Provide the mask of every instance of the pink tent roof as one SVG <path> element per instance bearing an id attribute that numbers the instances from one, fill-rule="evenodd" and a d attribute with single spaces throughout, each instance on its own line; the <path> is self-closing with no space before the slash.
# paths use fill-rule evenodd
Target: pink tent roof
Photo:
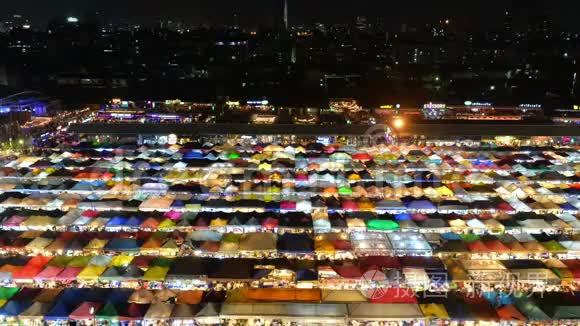
<path id="1" fill-rule="evenodd" d="M 296 202 L 290 201 L 282 201 L 280 204 L 280 209 L 287 210 L 296 210 Z"/>
<path id="2" fill-rule="evenodd" d="M 270 217 L 269 217 L 263 221 L 262 225 L 264 228 L 271 229 L 275 228 L 278 226 L 279 222 L 277 219 Z"/>
<path id="3" fill-rule="evenodd" d="M 418 222 L 424 221 L 428 219 L 428 216 L 424 214 L 418 213 L 414 213 L 416 214 L 412 214 L 412 220 Z"/>
<path id="4" fill-rule="evenodd" d="M 515 209 L 510 205 L 506 202 L 502 202 L 497 205 L 497 209 L 506 212 L 515 212 Z"/>
<path id="5" fill-rule="evenodd" d="M 63 267 L 53 266 L 48 266 L 38 274 L 34 277 L 34 280 L 42 281 L 47 280 L 52 280 L 56 279 L 57 275 L 63 271 L 64 269 Z"/>
<path id="6" fill-rule="evenodd" d="M 102 305 L 101 303 L 97 302 L 84 302 L 68 316 L 70 317 L 69 318 L 73 320 L 81 320 L 92 319 L 97 311 L 99 310 Z"/>
<path id="7" fill-rule="evenodd" d="M 341 276 L 345 278 L 357 278 L 357 279 L 361 278 L 362 274 L 360 269 L 359 266 L 351 265 L 344 265 L 342 266 L 335 266 L 333 267 L 336 272 Z"/>
<path id="8" fill-rule="evenodd" d="M 16 215 L 14 215 L 7 219 L 3 224 L 5 226 L 16 226 L 20 225 L 23 221 L 27 219 L 27 217 L 20 216 Z"/>
<path id="9" fill-rule="evenodd" d="M 98 211 L 92 210 L 89 210 L 85 211 L 80 215 L 91 218 L 95 218 L 98 217 L 99 213 Z"/>
<path id="10" fill-rule="evenodd" d="M 71 281 L 76 280 L 77 275 L 85 268 L 83 267 L 66 267 L 56 278 L 56 280 L 61 281 Z"/>
<path id="11" fill-rule="evenodd" d="M 172 220 L 179 220 L 181 217 L 182 213 L 177 211 L 172 210 L 167 212 L 163 216 Z"/>
<path id="12" fill-rule="evenodd" d="M 296 174 L 295 179 L 298 181 L 307 181 L 309 180 L 309 176 L 306 174 Z"/>
<path id="13" fill-rule="evenodd" d="M 342 208 L 343 210 L 352 211 L 358 211 L 359 209 L 358 204 L 355 202 L 351 200 L 346 200 L 342 202 Z"/>

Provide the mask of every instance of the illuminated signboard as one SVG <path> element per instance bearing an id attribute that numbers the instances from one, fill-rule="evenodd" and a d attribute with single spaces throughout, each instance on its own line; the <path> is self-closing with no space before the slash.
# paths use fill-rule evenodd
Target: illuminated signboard
<path id="1" fill-rule="evenodd" d="M 400 108 L 400 104 L 392 105 L 393 104 L 389 104 L 387 105 L 382 105 L 378 108 L 383 109 L 391 109 L 398 108 L 396 109 Z"/>
<path id="2" fill-rule="evenodd" d="M 542 105 L 540 104 L 520 104 L 519 107 L 522 108 L 542 108 Z"/>
<path id="3" fill-rule="evenodd" d="M 110 113 L 111 117 L 119 118 L 124 119 L 122 118 L 127 118 L 129 119 L 134 117 L 134 115 L 130 113 Z"/>
<path id="4" fill-rule="evenodd" d="M 249 105 L 268 105 L 269 103 L 269 101 L 267 100 L 252 100 L 245 102 Z"/>
<path id="5" fill-rule="evenodd" d="M 464 102 L 464 105 L 469 106 L 492 106 L 492 103 L 486 102 L 473 102 L 468 100 Z"/>
<path id="6" fill-rule="evenodd" d="M 435 103 L 429 102 L 431 103 L 424 104 L 423 107 L 425 109 L 444 109 L 446 108 L 446 104 L 442 103 Z"/>
<path id="7" fill-rule="evenodd" d="M 580 105 L 573 105 L 573 110 L 580 110 Z"/>

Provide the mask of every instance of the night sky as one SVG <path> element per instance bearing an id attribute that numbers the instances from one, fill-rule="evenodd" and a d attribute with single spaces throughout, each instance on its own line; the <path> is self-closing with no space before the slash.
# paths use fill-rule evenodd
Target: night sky
<path id="1" fill-rule="evenodd" d="M 515 24 L 524 24 L 543 14 L 548 14 L 556 24 L 572 30 L 580 30 L 580 24 L 576 23 L 577 16 L 580 11 L 580 0 L 529 1 L 503 0 L 442 0 L 438 1 L 428 0 L 395 1 L 385 0 L 289 0 L 290 25 L 315 22 L 332 23 L 352 22 L 355 15 L 366 15 L 371 20 L 376 17 L 383 18 L 387 27 L 395 27 L 403 23 L 414 24 L 448 17 L 461 26 L 470 27 L 485 27 L 501 24 L 505 10 L 509 8 L 513 13 Z M 176 18 L 192 24 L 219 24 L 232 22 L 232 14 L 237 13 L 242 24 L 248 26 L 272 23 L 277 0 L 94 0 L 1 0 L 0 9 L 2 18 L 17 13 L 30 17 L 35 25 L 43 25 L 52 17 L 73 15 L 82 17 L 84 13 L 99 11 L 105 21 L 116 21 L 123 17 L 135 23 L 152 23 L 158 19 Z"/>

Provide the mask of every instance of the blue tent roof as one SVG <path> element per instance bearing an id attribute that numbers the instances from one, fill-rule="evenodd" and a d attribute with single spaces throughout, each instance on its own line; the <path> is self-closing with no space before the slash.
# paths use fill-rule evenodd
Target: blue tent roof
<path id="1" fill-rule="evenodd" d="M 183 159 L 203 159 L 204 157 L 202 153 L 198 151 L 190 151 L 183 155 Z"/>
<path id="2" fill-rule="evenodd" d="M 106 301 L 115 305 L 125 303 L 127 302 L 130 296 L 133 292 L 133 290 L 129 289 L 113 289 L 107 297 Z"/>
<path id="3" fill-rule="evenodd" d="M 564 203 L 559 205 L 563 210 L 568 211 L 578 211 L 578 209 L 574 206 L 569 203 Z"/>
<path id="4" fill-rule="evenodd" d="M 110 241 L 107 244 L 105 248 L 107 250 L 138 250 L 139 248 L 138 244 L 136 239 L 124 238 L 115 238 Z"/>
<path id="5" fill-rule="evenodd" d="M 73 311 L 73 307 L 68 305 L 61 301 L 58 301 L 53 307 L 45 316 L 44 319 L 47 320 L 67 320 L 69 315 Z M 78 302 L 80 303 L 82 300 Z"/>
<path id="6" fill-rule="evenodd" d="M 483 295 L 486 299 L 491 304 L 494 306 L 498 305 L 502 305 L 515 304 L 515 300 L 514 299 L 511 295 L 507 293 L 503 293 L 494 291 L 489 291 L 491 292 L 484 292 Z"/>
<path id="7" fill-rule="evenodd" d="M 400 214 L 395 214 L 394 218 L 398 221 L 402 221 L 411 220 L 411 218 L 410 214 L 404 213 L 398 213 Z"/>
<path id="8" fill-rule="evenodd" d="M 0 316 L 17 316 L 22 312 L 28 308 L 32 303 L 31 301 L 22 301 L 12 300 L 7 303 L 1 308 L 0 309 Z"/>
<path id="9" fill-rule="evenodd" d="M 458 234 L 451 232 L 441 233 L 441 238 L 444 240 L 461 240 L 461 236 Z"/>
<path id="10" fill-rule="evenodd" d="M 92 288 L 86 295 L 82 297 L 82 300 L 76 302 L 80 303 L 81 301 L 97 302 L 104 302 L 107 297 L 111 294 L 112 289 L 102 288 Z"/>
<path id="11" fill-rule="evenodd" d="M 414 200 L 407 204 L 408 209 L 409 208 L 414 209 L 422 209 L 424 210 L 429 209 L 436 209 L 435 205 L 431 202 L 428 200 Z"/>
<path id="12" fill-rule="evenodd" d="M 108 221 L 106 225 L 107 227 L 118 226 L 124 226 L 126 223 L 128 218 L 120 216 L 115 216 Z"/>
<path id="13" fill-rule="evenodd" d="M 95 187 L 103 186 L 105 185 L 105 181 L 101 180 L 94 180 L 90 181 L 86 180 L 82 180 L 78 182 L 78 184 L 87 185 L 89 185 Z"/>
<path id="14" fill-rule="evenodd" d="M 309 281 L 316 280 L 318 279 L 318 275 L 317 272 L 310 269 L 301 269 L 296 271 L 296 279 L 299 281 Z"/>
<path id="15" fill-rule="evenodd" d="M 177 208 L 185 207 L 185 205 L 183 201 L 181 200 L 176 200 L 172 203 L 171 207 L 179 207 Z"/>
<path id="16" fill-rule="evenodd" d="M 64 303 L 68 305 L 72 305 L 86 300 L 83 299 L 91 292 L 89 289 L 71 288 L 67 289 L 61 293 L 58 297 L 58 302 L 60 302 Z"/>
<path id="17" fill-rule="evenodd" d="M 141 225 L 142 221 L 138 217 L 132 216 L 127 220 L 125 225 L 128 226 L 137 226 Z"/>

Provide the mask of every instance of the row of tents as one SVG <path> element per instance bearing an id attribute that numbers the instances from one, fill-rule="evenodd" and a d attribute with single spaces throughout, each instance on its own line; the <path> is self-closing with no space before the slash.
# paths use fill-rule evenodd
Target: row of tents
<path id="1" fill-rule="evenodd" d="M 208 230 L 239 233 L 246 232 L 306 232 L 313 233 L 377 231 L 390 232 L 395 231 L 429 233 L 444 233 L 509 234 L 526 232 L 532 234 L 548 233 L 559 234 L 570 234 L 579 229 L 578 214 L 566 213 L 553 214 L 528 212 L 509 214 L 504 212 L 495 214 L 487 213 L 442 214 L 438 213 L 379 213 L 366 211 L 315 211 L 308 213 L 297 204 L 295 210 L 283 212 L 261 212 L 191 211 L 169 210 L 164 212 L 154 211 L 124 211 L 120 209 L 98 210 L 92 209 L 72 209 L 68 211 L 56 210 L 26 209 L 34 207 L 26 206 L 21 208 L 18 206 L 6 208 L 0 212 L 0 229 L 8 231 L 23 231 L 116 232 L 158 231 L 162 232 Z M 410 202 L 420 206 L 422 202 Z"/>
<path id="2" fill-rule="evenodd" d="M 100 324 L 142 322 L 146 325 L 179 325 L 185 321 L 194 321 L 198 324 L 219 324 L 233 320 L 276 321 L 283 323 L 298 323 L 313 322 L 342 325 L 351 322 L 422 322 L 437 321 L 444 322 L 453 321 L 461 323 L 472 321 L 523 323 L 527 321 L 537 323 L 558 320 L 574 324 L 580 317 L 580 302 L 574 294 L 551 294 L 544 296 L 528 296 L 523 293 L 509 293 L 488 292 L 473 294 L 456 294 L 443 296 L 439 293 L 404 294 L 393 289 L 387 290 L 369 299 L 354 291 L 285 290 L 267 289 L 232 291 L 221 294 L 212 294 L 182 293 L 164 290 L 159 292 L 97 289 L 70 289 L 59 291 L 24 288 L 1 288 L 0 294 L 3 298 L 0 316 L 5 324 L 16 322 L 28 324 L 82 322 L 93 321 Z"/>
<path id="3" fill-rule="evenodd" d="M 490 234 L 458 233 L 451 232 L 439 233 L 401 232 L 394 227 L 396 222 L 388 220 L 372 220 L 368 222 L 384 232 L 367 231 L 335 232 L 316 234 L 295 231 L 282 233 L 246 231 L 242 232 L 218 232 L 214 230 L 198 230 L 190 232 L 175 231 L 171 232 L 124 231 L 114 232 L 106 232 L 4 231 L 0 236 L 0 251 L 6 254 L 34 255 L 41 253 L 45 255 L 55 255 L 62 252 L 78 253 L 126 253 L 131 255 L 180 256 L 245 256 L 260 255 L 285 256 L 297 254 L 322 255 L 345 255 L 351 257 L 376 254 L 387 256 L 399 255 L 422 256 L 438 255 L 447 256 L 453 255 L 476 256 L 484 254 L 520 257 L 527 255 L 543 255 L 561 257 L 574 256 L 580 249 L 580 237 L 576 235 L 556 235 L 544 233 L 533 234 L 521 233 L 494 235 Z"/>
<path id="4" fill-rule="evenodd" d="M 7 285 L 21 285 L 45 288 L 76 287 L 141 287 L 179 289 L 215 289 L 245 286 L 275 287 L 279 288 L 308 287 L 331 289 L 359 288 L 366 289 L 381 286 L 423 288 L 453 289 L 485 285 L 500 288 L 509 288 L 517 284 L 520 289 L 526 286 L 543 290 L 569 291 L 580 286 L 580 263 L 578 259 L 561 260 L 557 259 L 479 260 L 405 256 L 401 257 L 371 256 L 342 260 L 312 260 L 297 258 L 289 259 L 225 258 L 133 256 L 118 253 L 117 255 L 45 256 L 16 256 L 1 258 L 0 263 L 0 283 Z M 380 276 L 369 281 L 369 272 Z"/>

